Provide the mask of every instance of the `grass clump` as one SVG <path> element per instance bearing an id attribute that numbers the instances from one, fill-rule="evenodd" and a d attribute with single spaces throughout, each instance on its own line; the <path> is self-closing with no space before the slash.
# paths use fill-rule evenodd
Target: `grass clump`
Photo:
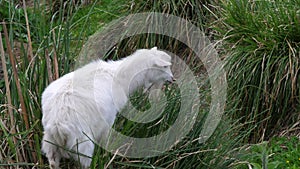
<path id="1" fill-rule="evenodd" d="M 217 28 L 226 53 L 226 66 L 228 71 L 229 91 L 228 108 L 232 116 L 236 119 L 241 119 L 245 124 L 245 130 L 253 130 L 250 136 L 249 140 L 254 142 L 266 139 L 273 134 L 279 132 L 284 127 L 289 127 L 299 121 L 300 85 L 299 71 L 300 65 L 300 13 L 299 9 L 300 5 L 300 0 L 282 1 L 255 1 L 241 0 L 239 1 L 231 0 L 229 1 L 222 1 L 222 5 L 219 14 L 220 19 Z"/>

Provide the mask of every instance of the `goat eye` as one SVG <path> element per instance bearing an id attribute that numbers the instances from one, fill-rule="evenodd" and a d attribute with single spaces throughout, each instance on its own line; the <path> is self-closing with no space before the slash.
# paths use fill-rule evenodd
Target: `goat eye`
<path id="1" fill-rule="evenodd" d="M 163 66 L 163 68 L 168 68 L 168 66 Z"/>

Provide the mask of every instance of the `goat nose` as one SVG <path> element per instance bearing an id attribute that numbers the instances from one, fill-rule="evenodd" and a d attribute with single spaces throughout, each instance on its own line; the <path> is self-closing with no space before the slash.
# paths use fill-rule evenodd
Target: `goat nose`
<path id="1" fill-rule="evenodd" d="M 177 79 L 172 76 L 172 82 L 175 82 L 176 80 Z"/>
<path id="2" fill-rule="evenodd" d="M 172 76 L 171 75 L 170 79 L 166 80 L 170 83 L 172 83 L 176 81 L 176 79 Z"/>

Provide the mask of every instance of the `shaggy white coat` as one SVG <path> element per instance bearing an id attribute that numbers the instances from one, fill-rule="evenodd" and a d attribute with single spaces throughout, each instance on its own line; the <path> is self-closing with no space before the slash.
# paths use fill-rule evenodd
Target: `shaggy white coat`
<path id="1" fill-rule="evenodd" d="M 61 158 L 73 158 L 80 161 L 82 167 L 86 168 L 90 166 L 92 156 L 94 149 L 94 144 L 91 140 L 99 142 L 102 137 L 107 137 L 108 129 L 113 125 L 117 112 L 123 108 L 128 100 L 129 94 L 141 87 L 149 88 L 154 84 L 161 84 L 165 81 L 173 81 L 173 75 L 170 69 L 171 63 L 171 57 L 166 53 L 155 48 L 149 49 L 142 49 L 138 50 L 133 54 L 125 58 L 118 61 L 111 61 L 107 62 L 100 60 L 91 63 L 73 72 L 67 74 L 50 84 L 43 93 L 42 98 L 42 109 L 43 113 L 42 122 L 44 129 L 44 136 L 42 142 L 42 150 L 46 155 L 49 161 L 50 168 L 59 168 L 59 162 Z"/>

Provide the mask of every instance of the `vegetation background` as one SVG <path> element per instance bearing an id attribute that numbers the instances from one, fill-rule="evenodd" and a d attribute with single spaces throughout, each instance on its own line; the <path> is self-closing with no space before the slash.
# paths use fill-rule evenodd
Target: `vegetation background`
<path id="1" fill-rule="evenodd" d="M 83 45 L 91 35 L 113 20 L 131 13 L 144 12 L 161 12 L 175 15 L 185 19 L 199 27 L 215 45 L 220 57 L 224 62 L 227 73 L 228 89 L 226 112 L 213 136 L 205 143 L 199 144 L 198 140 L 206 114 L 209 110 L 210 96 L 210 85 L 208 81 L 200 81 L 208 76 L 205 69 L 192 51 L 185 45 L 171 38 L 160 35 L 144 34 L 128 38 L 117 44 L 117 49 L 102 57 L 113 59 L 124 57 L 139 48 L 148 48 L 156 46 L 181 56 L 199 78 L 199 92 L 201 96 L 201 109 L 195 125 L 188 135 L 171 150 L 158 157 L 135 159 L 115 156 L 98 147 L 95 152 L 91 168 L 285 168 L 296 169 L 300 168 L 300 34 L 300 0 L 263 0 L 259 1 L 249 0 L 154 0 L 95 0 L 91 1 L 61 0 L 46 1 L 42 0 L 16 1 L 0 0 L 0 50 L 1 54 L 0 79 L 0 168 L 48 168 L 47 160 L 40 151 L 42 134 L 41 117 L 41 94 L 49 83 L 74 69 L 74 64 Z M 165 130 L 176 118 L 180 104 L 177 86 L 170 86 L 166 93 L 169 106 L 160 119 L 148 124 L 140 124 L 118 117 L 114 127 L 125 134 L 142 137 L 147 137 Z M 131 97 L 131 102 L 141 109 L 145 109 L 150 105 L 145 96 L 137 94 Z M 70 168 L 76 163 L 72 160 L 64 160 L 61 168 Z"/>

